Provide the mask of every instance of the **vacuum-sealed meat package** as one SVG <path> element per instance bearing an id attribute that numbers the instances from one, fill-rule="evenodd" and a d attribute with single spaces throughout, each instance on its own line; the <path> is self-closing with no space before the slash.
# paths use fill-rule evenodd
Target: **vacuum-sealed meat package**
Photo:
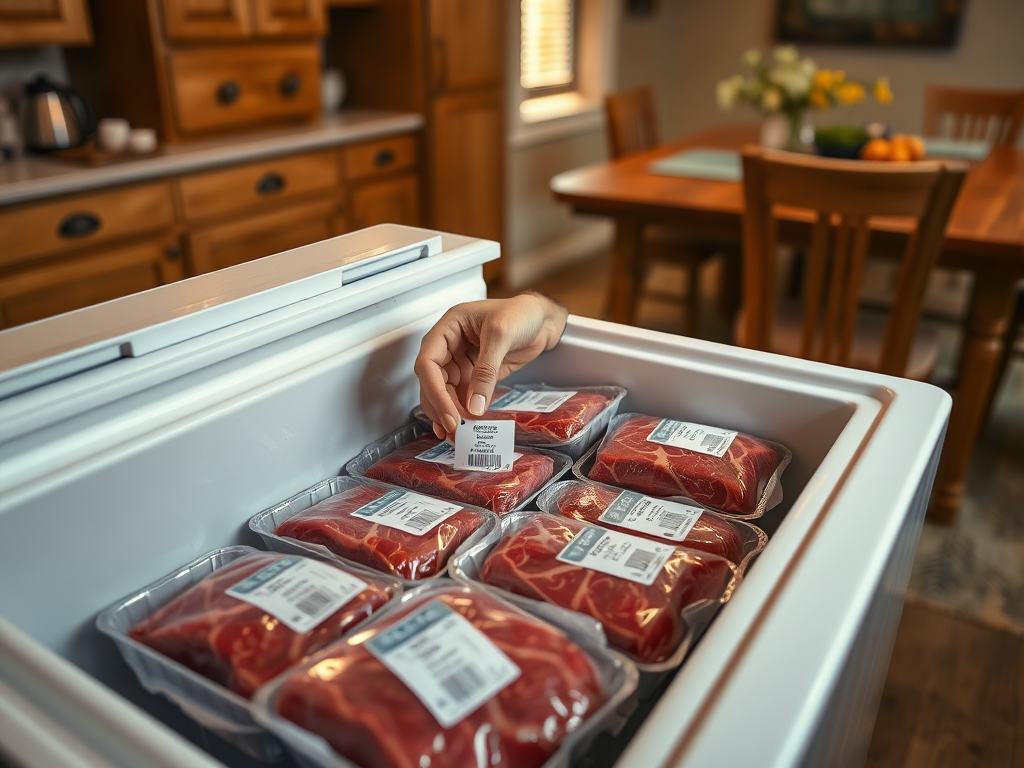
<path id="1" fill-rule="evenodd" d="M 425 579 L 443 573 L 450 556 L 477 531 L 496 519 L 491 513 L 372 482 L 361 478 L 337 478 L 338 492 L 287 518 L 273 529 L 274 535 L 324 547 L 337 556 L 410 581 Z"/>
<path id="2" fill-rule="evenodd" d="M 587 476 L 593 480 L 655 496 L 685 496 L 716 510 L 746 516 L 758 516 L 782 499 L 779 478 L 791 455 L 783 446 L 734 431 L 640 414 L 620 414 L 614 419 L 596 452 L 595 461 Z"/>
<path id="3" fill-rule="evenodd" d="M 500 514 L 519 508 L 535 496 L 544 485 L 571 465 L 570 459 L 557 453 L 517 446 L 515 450 L 519 454 L 510 471 L 454 470 L 454 450 L 450 443 L 440 441 L 432 436 L 424 436 L 405 443 L 363 468 L 367 456 L 359 457 L 348 465 L 348 472 L 447 500 L 480 506 Z M 366 450 L 374 453 L 373 445 Z"/>
<path id="4" fill-rule="evenodd" d="M 479 570 L 479 579 L 486 584 L 591 616 L 602 624 L 611 645 L 643 664 L 656 664 L 671 658 L 684 639 L 688 628 L 683 611 L 702 601 L 720 601 L 730 593 L 738 577 L 734 565 L 722 557 L 652 541 L 546 513 L 521 518 L 490 551 Z"/>
<path id="5" fill-rule="evenodd" d="M 562 631 L 481 590 L 462 585 L 440 584 L 411 592 L 403 604 L 346 641 L 331 647 L 260 695 L 272 717 L 282 717 L 323 738 L 340 756 L 363 768 L 479 768 L 535 768 L 541 766 L 570 734 L 584 727 L 609 697 L 594 659 Z"/>
<path id="6" fill-rule="evenodd" d="M 633 535 L 722 556 L 739 566 L 752 551 L 763 546 L 763 535 L 749 523 L 724 517 L 684 499 L 660 499 L 588 481 L 571 480 L 553 484 L 537 499 L 541 511 L 599 525 Z"/>
<path id="7" fill-rule="evenodd" d="M 344 635 L 387 603 L 396 589 L 392 582 L 317 559 L 276 553 L 253 552 L 226 564 L 180 594 L 135 625 L 129 632 L 130 637 L 248 699 L 262 684 Z"/>

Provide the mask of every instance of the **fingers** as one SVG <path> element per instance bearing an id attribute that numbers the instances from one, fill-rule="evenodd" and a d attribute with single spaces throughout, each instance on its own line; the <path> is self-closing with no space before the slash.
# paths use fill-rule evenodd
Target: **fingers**
<path id="1" fill-rule="evenodd" d="M 450 363 L 452 359 L 449 342 L 440 323 L 425 335 L 414 366 L 415 373 L 420 382 L 421 404 L 425 413 L 434 423 L 440 425 L 448 434 L 454 434 L 460 417 L 458 408 L 449 391 Z"/>
<path id="2" fill-rule="evenodd" d="M 510 349 L 512 338 L 508 325 L 500 315 L 488 317 L 481 326 L 479 350 L 472 371 L 465 403 L 471 415 L 482 416 L 486 410 L 501 372 L 504 359 Z"/>

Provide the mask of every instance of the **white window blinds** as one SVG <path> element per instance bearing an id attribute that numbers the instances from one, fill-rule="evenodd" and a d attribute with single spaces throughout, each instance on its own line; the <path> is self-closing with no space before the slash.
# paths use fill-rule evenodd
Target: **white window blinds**
<path id="1" fill-rule="evenodd" d="M 574 79 L 573 0 L 521 0 L 521 85 L 525 90 L 570 86 Z"/>

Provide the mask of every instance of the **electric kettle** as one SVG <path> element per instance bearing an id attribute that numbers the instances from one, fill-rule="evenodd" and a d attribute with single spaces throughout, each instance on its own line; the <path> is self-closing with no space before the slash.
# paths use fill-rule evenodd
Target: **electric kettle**
<path id="1" fill-rule="evenodd" d="M 53 83 L 42 74 L 25 86 L 24 124 L 26 147 L 33 152 L 43 153 L 82 145 L 96 127 L 96 117 L 92 108 L 81 93 L 73 88 Z"/>

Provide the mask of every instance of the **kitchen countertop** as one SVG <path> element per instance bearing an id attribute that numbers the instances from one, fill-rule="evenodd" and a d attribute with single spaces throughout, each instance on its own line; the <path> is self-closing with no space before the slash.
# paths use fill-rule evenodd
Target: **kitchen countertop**
<path id="1" fill-rule="evenodd" d="M 420 114 L 359 109 L 324 116 L 316 123 L 283 127 L 180 144 L 163 145 L 157 154 L 96 167 L 39 156 L 26 156 L 9 163 L 0 164 L 0 206 L 147 180 L 297 152 L 380 138 L 423 128 L 423 118 Z"/>

